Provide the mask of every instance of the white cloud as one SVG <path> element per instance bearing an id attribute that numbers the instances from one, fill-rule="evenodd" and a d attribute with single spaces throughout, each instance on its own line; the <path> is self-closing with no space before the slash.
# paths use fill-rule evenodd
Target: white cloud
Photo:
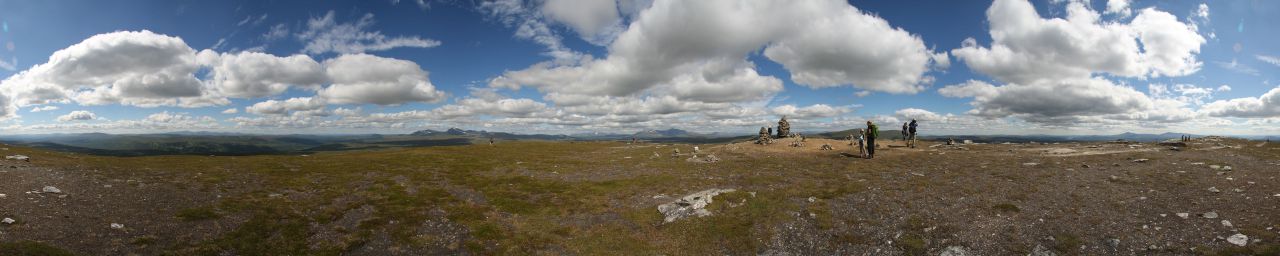
<path id="1" fill-rule="evenodd" d="M 1117 15 L 1119 17 L 1129 17 L 1132 13 L 1130 7 L 1130 0 L 1108 0 L 1106 4 L 1106 8 L 1104 13 L 1109 14 Z"/>
<path id="2" fill-rule="evenodd" d="M 1246 65 L 1240 63 L 1234 59 L 1230 62 L 1225 62 L 1217 61 L 1213 62 L 1220 67 L 1234 72 L 1251 75 L 1255 75 L 1255 76 L 1260 74 L 1258 70 Z"/>
<path id="3" fill-rule="evenodd" d="M 369 13 L 364 15 L 354 23 L 338 23 L 332 10 L 323 16 L 310 19 L 307 23 L 306 30 L 296 35 L 299 40 L 303 41 L 305 45 L 302 52 L 310 54 L 336 53 L 344 54 L 386 50 L 404 47 L 427 48 L 438 46 L 442 43 L 435 40 L 422 38 L 415 36 L 388 37 L 379 31 L 365 31 L 375 23 L 373 14 Z"/>
<path id="4" fill-rule="evenodd" d="M 578 33 L 580 37 L 597 44 L 604 44 L 611 40 L 621 29 L 622 18 L 618 8 L 618 3 L 612 0 L 548 0 L 541 6 L 541 12 L 550 19 L 566 25 Z"/>
<path id="5" fill-rule="evenodd" d="M 56 106 L 42 106 L 40 107 L 36 107 L 31 109 L 30 112 L 37 112 L 48 111 L 57 110 L 60 108 Z"/>
<path id="6" fill-rule="evenodd" d="M 1211 116 L 1224 117 L 1263 118 L 1269 118 L 1280 117 L 1280 87 L 1269 90 L 1261 96 L 1256 98 L 1250 97 L 1227 100 L 1221 100 L 1210 103 L 1201 108 L 1200 112 Z"/>
<path id="7" fill-rule="evenodd" d="M 1141 10 L 1130 23 L 1102 22 L 1098 13 L 1077 2 L 1067 4 L 1067 18 L 1042 18 L 1027 0 L 996 0 L 987 12 L 993 41 L 990 47 L 979 46 L 974 39 L 965 40 L 962 47 L 951 52 L 972 69 L 1004 82 L 1026 84 L 1042 80 L 1056 80 L 1068 78 L 1085 78 L 1097 73 L 1107 73 L 1118 76 L 1139 78 L 1186 75 L 1198 71 L 1201 64 L 1195 57 L 1205 39 L 1198 34 L 1194 26 L 1179 22 L 1175 16 L 1150 8 Z"/>
<path id="8" fill-rule="evenodd" d="M 291 98 L 283 101 L 275 100 L 270 100 L 259 102 L 245 108 L 245 112 L 262 115 L 281 115 L 296 111 L 309 111 L 321 109 L 325 107 L 325 103 L 320 99 L 308 97 L 300 97 L 298 98 Z"/>
<path id="9" fill-rule="evenodd" d="M 0 69 L 2 69 L 10 71 L 16 71 L 17 69 L 17 62 L 16 57 L 11 57 L 11 61 L 7 62 L 1 59 L 0 60 Z"/>
<path id="10" fill-rule="evenodd" d="M 1008 84 L 1001 86 L 994 86 L 980 81 L 970 81 L 963 84 L 947 86 L 939 90 L 940 94 L 950 97 L 973 97 L 973 109 L 968 113 L 990 118 L 999 118 L 1011 116 L 1023 118 L 1033 122 L 1056 123 L 1074 121 L 1083 116 L 1095 116 L 1132 113 L 1151 109 L 1155 104 L 1146 95 L 1131 88 L 1114 84 L 1110 81 L 1098 78 L 1089 79 L 1072 79 L 1057 81 L 1042 81 L 1030 84 Z"/>
<path id="11" fill-rule="evenodd" d="M 799 119 L 809 119 L 833 117 L 843 115 L 852 112 L 852 106 L 831 106 L 824 104 L 815 104 L 805 107 L 797 107 L 794 105 L 785 105 L 774 107 L 771 111 L 774 115 L 787 116 L 788 118 Z"/>
<path id="12" fill-rule="evenodd" d="M 1222 92 L 1228 92 L 1232 90 L 1232 89 L 1233 88 L 1228 85 L 1221 85 L 1215 89 L 1215 91 Z"/>
<path id="13" fill-rule="evenodd" d="M 223 114 L 235 114 L 239 112 L 238 108 L 229 108 L 220 112 Z"/>
<path id="14" fill-rule="evenodd" d="M 1280 57 L 1275 56 L 1261 55 L 1256 55 L 1255 57 L 1259 60 L 1273 65 L 1280 66 Z"/>
<path id="15" fill-rule="evenodd" d="M 98 117 L 93 113 L 88 111 L 76 110 L 78 111 L 73 111 L 65 115 L 60 116 L 55 119 L 61 122 L 80 121 L 94 120 Z"/>
<path id="16" fill-rule="evenodd" d="M 242 52 L 238 53 L 225 53 L 220 55 L 214 60 L 207 60 L 212 67 L 212 77 L 207 81 L 216 87 L 220 94 L 228 97 L 247 98 L 256 98 L 277 95 L 286 91 L 291 85 L 315 88 L 327 82 L 324 68 L 313 59 L 305 55 L 296 55 L 285 57 L 279 57 L 269 54 L 254 52 Z M 208 54 L 217 54 L 201 52 L 201 55 Z"/>
<path id="17" fill-rule="evenodd" d="M 162 105 L 192 107 L 223 103 L 205 96 L 203 86 L 194 74 L 199 68 L 194 51 L 180 38 L 156 34 L 149 31 L 126 31 L 95 35 L 79 43 L 57 51 L 50 58 L 49 62 L 34 66 L 4 80 L 0 85 L 14 100 L 18 106 L 22 106 L 74 100 L 85 105 L 117 104 L 144 106 L 157 106 Z"/>
<path id="18" fill-rule="evenodd" d="M 556 62 L 541 63 L 522 70 L 508 72 L 490 81 L 490 86 L 515 89 L 524 86 L 534 87 L 546 94 L 546 99 L 558 105 L 577 105 L 589 102 L 618 101 L 620 97 L 641 97 L 623 101 L 645 105 L 676 100 L 662 105 L 694 108 L 709 107 L 713 104 L 763 100 L 782 90 L 781 81 L 773 77 L 759 75 L 747 57 L 764 49 L 763 55 L 787 68 L 797 82 L 814 87 L 850 85 L 867 90 L 897 93 L 916 93 L 932 79 L 924 75 L 933 59 L 943 60 L 926 49 L 920 39 L 900 29 L 895 29 L 882 19 L 865 13 L 841 1 L 813 1 L 798 3 L 787 1 L 655 1 L 650 8 L 641 12 L 609 46 L 609 55 L 603 59 L 586 58 L 572 63 Z M 516 1 L 489 4 L 488 10 L 518 10 L 523 6 Z M 866 38 L 878 38 L 883 40 L 862 40 Z"/>
<path id="19" fill-rule="evenodd" d="M 263 34 L 262 38 L 267 41 L 272 41 L 285 38 L 289 35 L 289 28 L 284 24 L 278 24 L 271 27 L 270 28 L 267 33 Z"/>
<path id="20" fill-rule="evenodd" d="M 428 74 L 415 63 L 408 61 L 363 54 L 345 55 L 325 61 L 326 72 L 331 79 L 333 84 L 320 90 L 317 95 L 325 99 L 327 103 L 342 104 L 361 104 L 366 103 L 384 105 L 393 105 L 411 102 L 437 102 L 445 98 L 446 94 L 435 89 L 428 79 Z"/>

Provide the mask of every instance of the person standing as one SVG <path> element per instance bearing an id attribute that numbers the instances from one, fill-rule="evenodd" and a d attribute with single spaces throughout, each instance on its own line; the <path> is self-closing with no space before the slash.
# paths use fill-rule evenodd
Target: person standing
<path id="1" fill-rule="evenodd" d="M 917 133 L 917 120 L 913 119 L 912 119 L 909 125 L 909 139 L 908 143 L 911 148 L 916 148 L 917 142 L 918 144 Z"/>
<path id="2" fill-rule="evenodd" d="M 865 144 L 865 130 L 861 129 L 857 130 L 856 138 L 856 142 L 859 150 L 859 155 L 857 155 L 861 158 L 866 158 L 867 154 Z"/>
<path id="3" fill-rule="evenodd" d="M 902 138 L 904 141 L 904 143 L 905 145 L 908 140 L 909 135 L 908 130 L 908 123 L 906 122 L 904 122 L 900 131 L 901 136 L 902 134 Z"/>
<path id="4" fill-rule="evenodd" d="M 878 127 L 871 121 L 867 121 L 867 141 L 866 145 L 867 153 L 867 159 L 873 159 L 875 151 L 876 146 L 875 141 L 878 136 Z"/>

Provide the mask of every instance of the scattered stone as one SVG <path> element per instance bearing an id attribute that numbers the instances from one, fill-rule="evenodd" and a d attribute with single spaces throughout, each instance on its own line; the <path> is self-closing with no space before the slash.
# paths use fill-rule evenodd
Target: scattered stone
<path id="1" fill-rule="evenodd" d="M 1211 187 L 1207 190 L 1214 193 L 1217 193 L 1222 192 L 1220 190 L 1215 187 Z"/>
<path id="2" fill-rule="evenodd" d="M 823 144 L 822 146 L 821 144 L 820 150 L 834 150 L 834 148 L 828 144 Z"/>
<path id="3" fill-rule="evenodd" d="M 1137 159 L 1133 160 L 1133 162 L 1140 163 L 1144 163 L 1149 161 L 1149 159 L 1141 158 L 1143 159 Z"/>
<path id="4" fill-rule="evenodd" d="M 53 186 L 44 186 L 42 190 L 43 193 L 53 193 L 57 194 L 59 193 L 63 193 L 61 190 Z"/>
<path id="5" fill-rule="evenodd" d="M 694 146 L 693 149 L 693 153 L 695 154 L 700 153 L 700 150 L 698 146 Z"/>
<path id="6" fill-rule="evenodd" d="M 1233 192 L 1239 193 L 1243 193 L 1244 191 L 1243 189 L 1237 188 L 1232 190 L 1234 191 Z"/>
<path id="7" fill-rule="evenodd" d="M 1082 164 L 1081 167 L 1084 168 L 1091 168 L 1091 166 L 1087 164 Z"/>
<path id="8" fill-rule="evenodd" d="M 1038 163 L 1031 162 L 1027 163 L 1023 163 L 1024 166 L 1036 166 L 1040 164 Z"/>
<path id="9" fill-rule="evenodd" d="M 1233 227 L 1232 223 L 1230 221 L 1226 220 L 1222 220 L 1221 223 L 1224 227 L 1230 228 Z"/>
<path id="10" fill-rule="evenodd" d="M 8 196 L 5 194 L 0 194 L 0 199 L 6 198 Z"/>
<path id="11" fill-rule="evenodd" d="M 1176 213 L 1177 216 L 1183 219 L 1186 219 L 1190 217 L 1189 213 Z"/>
<path id="12" fill-rule="evenodd" d="M 967 256 L 972 255 L 968 251 L 968 249 L 962 246 L 949 246 L 942 251 L 939 255 L 942 256 Z"/>
<path id="13" fill-rule="evenodd" d="M 122 230 L 126 227 L 122 224 L 116 223 L 111 223 L 110 226 L 110 228 L 120 230 Z"/>
<path id="14" fill-rule="evenodd" d="M 1220 170 L 1223 168 L 1219 165 L 1210 165 L 1209 167 L 1212 169 L 1216 170 Z"/>
<path id="15" fill-rule="evenodd" d="M 7 158 L 5 159 L 10 160 L 29 161 L 30 157 L 23 155 L 10 155 L 5 157 Z"/>
<path id="16" fill-rule="evenodd" d="M 10 225 L 17 222 L 14 219 L 10 218 L 6 218 L 8 217 L 4 218 L 2 219 L 4 220 L 0 220 L 0 222 L 4 223 L 5 224 Z"/>
<path id="17" fill-rule="evenodd" d="M 1180 147 L 1170 147 L 1169 150 L 1174 151 L 1182 151 L 1182 148 Z"/>
<path id="18" fill-rule="evenodd" d="M 812 196 L 808 198 L 807 197 L 808 202 L 813 203 L 817 201 L 816 197 L 812 197 Z"/>
<path id="19" fill-rule="evenodd" d="M 278 198 L 283 196 L 282 194 L 278 193 L 272 193 L 267 196 L 270 198 Z"/>
<path id="20" fill-rule="evenodd" d="M 1238 233 L 1227 238 L 1226 240 L 1230 243 L 1239 246 L 1246 246 L 1248 242 L 1248 238 L 1246 235 Z"/>
<path id="21" fill-rule="evenodd" d="M 692 216 L 702 217 L 712 215 L 712 213 L 704 208 L 711 203 L 714 196 L 722 193 L 726 193 L 736 191 L 735 189 L 709 189 L 687 195 L 670 203 L 662 204 L 657 207 L 659 212 L 664 215 L 664 223 L 669 223 L 684 218 Z"/>
<path id="22" fill-rule="evenodd" d="M 1113 175 L 1109 176 L 1109 178 L 1111 181 L 1119 181 L 1121 178 L 1117 176 Z"/>
<path id="23" fill-rule="evenodd" d="M 1218 214 L 1215 212 L 1210 211 L 1212 212 L 1207 212 L 1201 215 L 1205 218 L 1208 219 L 1213 219 L 1218 218 Z"/>
<path id="24" fill-rule="evenodd" d="M 1226 171 L 1231 171 L 1234 169 L 1230 166 L 1223 166 L 1221 170 Z"/>
<path id="25" fill-rule="evenodd" d="M 688 162 L 699 163 L 714 163 L 720 161 L 720 159 L 714 155 L 709 154 L 704 157 L 699 157 L 695 155 L 685 160 Z"/>
<path id="26" fill-rule="evenodd" d="M 1048 248 L 1042 245 L 1043 244 L 1038 244 L 1032 251 L 1029 255 L 1032 256 L 1056 256 L 1057 254 Z"/>

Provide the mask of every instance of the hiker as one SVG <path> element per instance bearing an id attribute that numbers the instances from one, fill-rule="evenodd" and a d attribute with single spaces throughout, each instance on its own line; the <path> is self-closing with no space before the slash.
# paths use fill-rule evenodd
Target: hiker
<path id="1" fill-rule="evenodd" d="M 857 132 L 856 137 L 856 141 L 859 151 L 859 157 L 863 158 L 867 158 L 867 154 L 865 146 L 865 131 L 862 129 L 858 129 Z"/>
<path id="2" fill-rule="evenodd" d="M 494 146 L 494 139 L 495 138 L 491 137 L 489 139 L 489 144 L 490 146 Z"/>
<path id="3" fill-rule="evenodd" d="M 911 148 L 915 148 L 918 141 L 917 138 L 917 120 L 913 119 L 910 122 L 908 136 L 909 134 L 908 140 L 908 144 Z"/>
<path id="4" fill-rule="evenodd" d="M 910 136 L 910 134 L 906 133 L 906 123 L 902 123 L 902 131 L 899 131 L 899 133 L 902 133 L 902 142 L 906 142 L 906 137 Z"/>
<path id="5" fill-rule="evenodd" d="M 773 136 L 771 135 L 775 133 L 772 131 L 774 131 L 772 126 L 769 126 L 767 132 L 768 136 Z"/>
<path id="6" fill-rule="evenodd" d="M 866 159 L 873 159 L 876 146 L 875 141 L 878 136 L 878 127 L 871 121 L 867 121 L 866 142 L 867 155 Z"/>

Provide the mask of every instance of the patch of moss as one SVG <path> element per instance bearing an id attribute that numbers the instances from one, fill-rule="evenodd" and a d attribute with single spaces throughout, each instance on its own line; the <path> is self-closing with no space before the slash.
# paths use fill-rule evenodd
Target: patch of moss
<path id="1" fill-rule="evenodd" d="M 180 210 L 174 216 L 185 221 L 197 221 L 215 219 L 220 218 L 220 215 L 215 211 L 213 207 L 197 207 L 193 208 L 189 208 Z"/>

